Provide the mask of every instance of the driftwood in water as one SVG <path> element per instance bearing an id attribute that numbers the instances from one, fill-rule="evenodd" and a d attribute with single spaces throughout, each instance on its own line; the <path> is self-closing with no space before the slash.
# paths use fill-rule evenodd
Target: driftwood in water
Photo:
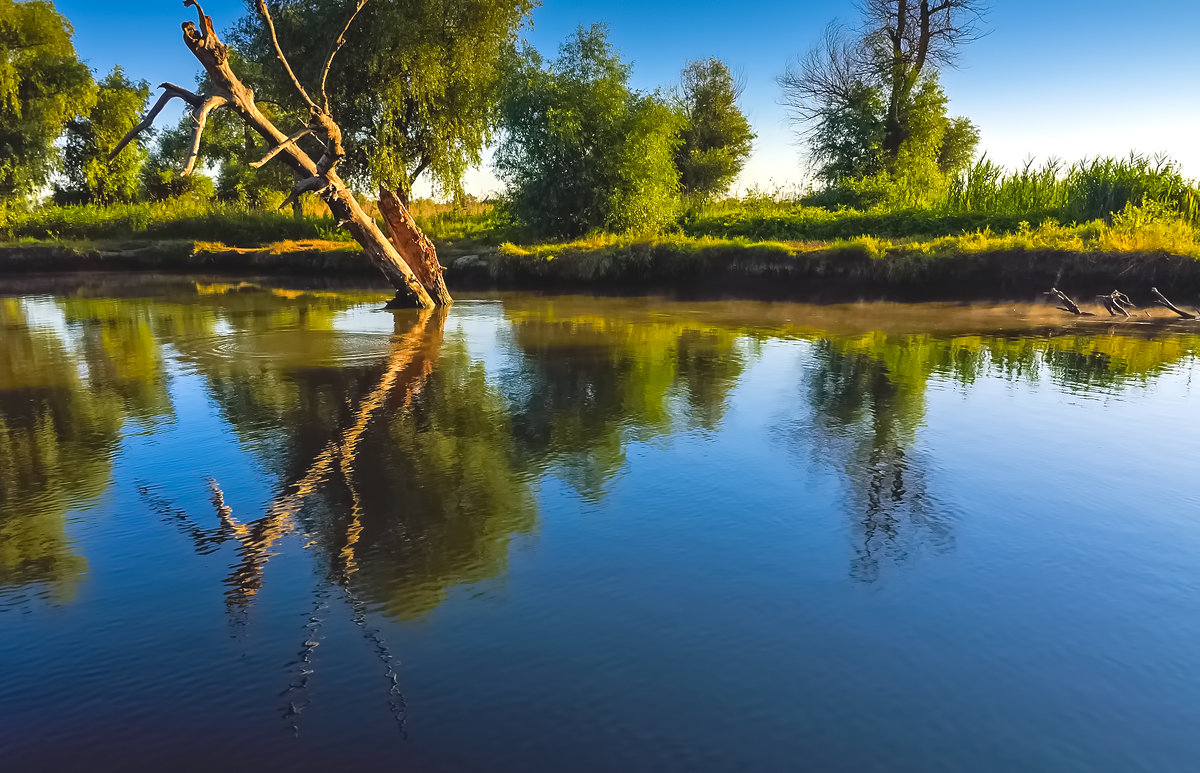
<path id="1" fill-rule="evenodd" d="M 1132 316 L 1128 310 L 1136 307 L 1128 296 L 1118 290 L 1114 290 L 1113 292 L 1107 295 L 1099 295 L 1097 298 L 1112 317 L 1119 315 L 1126 317 Z"/>
<path id="2" fill-rule="evenodd" d="M 367 215 L 335 170 L 345 155 L 341 132 L 331 114 L 324 86 L 334 57 L 345 41 L 346 32 L 367 0 L 359 0 L 325 58 L 319 84 L 320 105 L 313 100 L 299 81 L 279 45 L 266 0 L 256 0 L 256 8 L 272 40 L 277 58 L 310 112 L 309 124 L 287 136 L 258 109 L 253 93 L 231 69 L 228 47 L 220 41 L 209 18 L 196 0 L 185 0 L 184 6 L 196 8 L 199 25 L 188 21 L 182 26 L 185 44 L 205 69 L 214 88 L 211 94 L 199 95 L 168 83 L 162 85 L 164 92 L 145 117 L 115 148 L 113 156 L 141 133 L 147 130 L 163 107 L 176 97 L 192 106 L 193 140 L 184 175 L 193 171 L 206 121 L 211 110 L 230 109 L 251 129 L 262 136 L 271 149 L 256 167 L 276 158 L 290 167 L 299 179 L 286 205 L 307 191 L 318 195 L 329 207 L 339 227 L 347 228 L 372 262 L 398 291 L 392 304 L 425 308 L 451 302 L 439 272 L 429 271 L 424 244 L 416 266 L 381 231 L 373 218 Z M 321 157 L 315 161 L 298 143 L 309 135 L 322 147 Z M 424 237 L 409 215 L 407 220 L 418 235 Z M 427 247 L 434 265 L 436 261 L 431 242 Z M 407 216 L 402 204 L 397 203 L 401 212 Z M 419 276 L 430 280 L 428 287 Z"/>
<path id="3" fill-rule="evenodd" d="M 1152 287 L 1150 292 L 1155 296 L 1157 304 L 1163 306 L 1181 317 L 1185 319 L 1196 319 L 1198 315 L 1187 312 L 1177 307 L 1156 288 Z"/>
<path id="4" fill-rule="evenodd" d="M 1047 294 L 1051 296 L 1061 303 L 1060 310 L 1079 316 L 1094 316 L 1094 313 L 1082 311 L 1076 303 L 1068 296 L 1053 286 Z"/>

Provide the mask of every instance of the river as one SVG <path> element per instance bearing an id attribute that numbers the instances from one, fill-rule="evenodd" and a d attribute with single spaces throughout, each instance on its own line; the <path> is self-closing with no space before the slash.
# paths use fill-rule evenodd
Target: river
<path id="1" fill-rule="evenodd" d="M 5 769 L 312 769 L 658 771 L 1187 771 L 1200 754 L 1200 447 L 1200 325 L 1076 320 L 1043 305 L 824 305 L 509 294 L 460 299 L 447 313 L 386 312 L 378 290 L 315 290 L 217 277 L 177 277 L 126 283 L 108 276 L 51 292 L 0 295 L 0 747 Z"/>

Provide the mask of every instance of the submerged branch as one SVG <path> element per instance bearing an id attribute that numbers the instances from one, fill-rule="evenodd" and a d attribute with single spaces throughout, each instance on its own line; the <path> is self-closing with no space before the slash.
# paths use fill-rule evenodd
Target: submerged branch
<path id="1" fill-rule="evenodd" d="M 1129 297 L 1118 290 L 1114 290 L 1113 292 L 1107 295 L 1100 295 L 1096 297 L 1109 313 L 1112 316 L 1120 315 L 1128 318 L 1132 316 L 1128 310 L 1136 308 Z"/>
<path id="2" fill-rule="evenodd" d="M 1082 311 L 1078 305 L 1068 296 L 1064 293 L 1053 286 L 1047 294 L 1053 297 L 1063 305 L 1058 308 L 1063 311 L 1079 316 L 1094 316 L 1093 313 Z"/>
<path id="3" fill-rule="evenodd" d="M 1156 303 L 1168 309 L 1184 319 L 1196 319 L 1198 315 L 1184 311 L 1176 306 L 1159 291 L 1156 287 L 1152 287 L 1151 292 L 1156 298 Z"/>

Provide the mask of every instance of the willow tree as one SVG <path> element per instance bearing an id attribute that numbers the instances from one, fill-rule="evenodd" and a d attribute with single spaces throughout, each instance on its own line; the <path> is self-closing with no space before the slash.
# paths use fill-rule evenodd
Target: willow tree
<path id="1" fill-rule="evenodd" d="M 65 17 L 57 12 L 51 2 L 19 2 L 0 0 L 0 201 L 26 199 L 46 184 L 57 166 L 60 154 L 56 142 L 70 120 L 87 112 L 94 98 L 94 85 L 87 66 L 79 61 L 72 41 L 73 29 Z"/>
<path id="2" fill-rule="evenodd" d="M 372 217 L 367 215 L 336 170 L 346 155 L 342 132 L 332 115 L 325 86 L 335 58 L 346 41 L 347 33 L 367 0 L 357 0 L 324 55 L 312 93 L 301 83 L 278 42 L 271 14 L 265 0 L 256 0 L 256 9 L 267 32 L 274 54 L 308 114 L 309 121 L 289 134 L 284 134 L 260 109 L 253 93 L 232 70 L 229 48 L 220 40 L 210 19 L 196 0 L 185 0 L 184 6 L 196 8 L 199 23 L 186 22 L 182 26 L 184 42 L 206 71 L 206 90 L 201 95 L 170 83 L 162 84 L 163 93 L 139 125 L 135 126 L 118 145 L 112 156 L 150 126 L 166 104 L 177 97 L 192 107 L 193 140 L 182 173 L 188 175 L 194 170 L 208 116 L 217 109 L 231 110 L 247 127 L 261 136 L 271 148 L 254 166 L 261 166 L 276 159 L 290 167 L 298 180 L 287 202 L 305 193 L 315 193 L 327 204 L 340 227 L 346 227 L 373 263 L 397 290 L 392 306 L 431 307 L 451 303 L 432 242 L 424 235 L 398 197 L 381 190 L 380 209 L 389 233 L 385 236 Z"/>
<path id="3" fill-rule="evenodd" d="M 347 156 L 343 164 L 343 175 L 356 185 L 387 188 L 407 202 L 418 179 L 426 179 L 447 196 L 462 193 L 462 176 L 471 165 L 479 165 L 498 121 L 499 88 L 520 30 L 528 21 L 536 0 L 374 0 L 364 8 L 348 36 L 338 67 L 328 75 L 327 92 L 345 137 Z M 280 42 L 293 58 L 299 78 L 315 77 L 321 64 L 327 30 L 340 23 L 344 13 L 338 0 L 272 0 Z M 248 81 L 264 95 L 286 94 L 293 88 L 272 61 L 270 33 L 259 14 L 249 13 L 230 35 L 231 46 L 254 70 L 243 70 Z"/>

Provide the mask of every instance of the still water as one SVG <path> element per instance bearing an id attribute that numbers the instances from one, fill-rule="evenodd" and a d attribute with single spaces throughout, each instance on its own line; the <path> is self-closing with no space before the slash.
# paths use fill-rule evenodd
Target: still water
<path id="1" fill-rule="evenodd" d="M 659 771 L 1186 771 L 1200 760 L 1200 388 L 1200 327 L 1071 322 L 1043 306 L 828 306 L 508 295 L 458 301 L 448 313 L 384 312 L 379 292 L 287 290 L 237 281 L 175 279 L 126 286 L 117 280 L 81 282 L 68 292 L 0 297 L 0 752 L 3 769 L 305 769 Z"/>

